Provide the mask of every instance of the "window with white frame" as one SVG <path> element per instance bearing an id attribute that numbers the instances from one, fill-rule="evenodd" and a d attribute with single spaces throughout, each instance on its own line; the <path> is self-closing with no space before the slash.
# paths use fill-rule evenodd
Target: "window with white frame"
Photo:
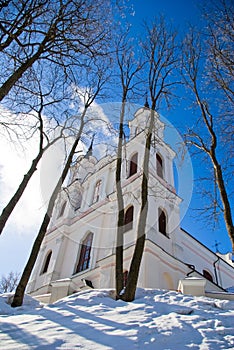
<path id="1" fill-rule="evenodd" d="M 51 259 L 52 253 L 51 249 L 46 255 L 43 265 L 41 273 L 42 274 L 46 273 L 48 270 L 49 264 Z"/>
<path id="2" fill-rule="evenodd" d="M 93 197 L 93 203 L 94 203 L 98 202 L 100 198 L 100 194 L 101 188 L 102 180 L 98 180 L 95 185 Z"/>
<path id="3" fill-rule="evenodd" d="M 135 207 L 131 206 L 126 210 L 124 217 L 124 232 L 126 232 L 132 229 L 133 225 L 134 208 Z"/>
<path id="4" fill-rule="evenodd" d="M 75 270 L 75 273 L 78 273 L 85 270 L 89 268 L 90 262 L 92 245 L 93 237 L 93 233 L 90 232 L 86 237 L 81 243 L 80 251 L 79 256 L 78 263 Z"/>
<path id="5" fill-rule="evenodd" d="M 165 211 L 163 209 L 159 208 L 158 211 L 158 226 L 159 232 L 160 232 L 165 235 L 167 236 L 167 219 Z"/>
<path id="6" fill-rule="evenodd" d="M 161 156 L 157 153 L 156 156 L 156 167 L 157 175 L 162 178 L 163 178 L 163 160 Z"/>
<path id="7" fill-rule="evenodd" d="M 138 153 L 136 153 L 131 157 L 130 162 L 129 173 L 129 177 L 130 177 L 135 174 L 137 173 L 138 161 Z"/>

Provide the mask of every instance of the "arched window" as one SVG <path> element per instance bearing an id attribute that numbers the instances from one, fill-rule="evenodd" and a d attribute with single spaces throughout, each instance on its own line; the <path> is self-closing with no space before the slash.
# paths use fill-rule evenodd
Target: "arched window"
<path id="1" fill-rule="evenodd" d="M 134 208 L 135 207 L 131 206 L 126 210 L 124 218 L 124 232 L 126 232 L 132 229 L 133 225 L 133 220 Z"/>
<path id="2" fill-rule="evenodd" d="M 85 270 L 89 268 L 91 252 L 93 236 L 93 233 L 89 233 L 86 238 L 82 241 L 78 263 L 76 268 L 75 273 L 77 273 Z"/>
<path id="3" fill-rule="evenodd" d="M 50 250 L 47 254 L 44 262 L 41 274 L 43 274 L 47 272 L 50 261 L 52 255 L 52 251 Z"/>
<path id="4" fill-rule="evenodd" d="M 167 235 L 167 228 L 166 215 L 164 211 L 160 208 L 158 210 L 158 226 L 159 232 L 160 232 L 165 235 Z"/>
<path id="5" fill-rule="evenodd" d="M 101 185 L 102 181 L 100 180 L 99 179 L 96 183 L 94 190 L 93 201 L 93 203 L 95 203 L 99 201 L 100 197 L 100 193 Z"/>
<path id="6" fill-rule="evenodd" d="M 63 216 L 67 203 L 66 200 L 62 205 L 58 215 L 58 218 L 62 216 Z"/>
<path id="7" fill-rule="evenodd" d="M 213 282 L 213 278 L 211 274 L 206 270 L 203 270 L 203 276 L 208 280 L 212 282 Z"/>
<path id="8" fill-rule="evenodd" d="M 157 175 L 162 178 L 163 178 L 163 161 L 160 155 L 157 152 L 156 157 L 156 163 Z"/>
<path id="9" fill-rule="evenodd" d="M 138 156 L 138 153 L 136 153 L 131 157 L 130 164 L 129 173 L 129 177 L 130 177 L 136 173 L 137 173 Z"/>

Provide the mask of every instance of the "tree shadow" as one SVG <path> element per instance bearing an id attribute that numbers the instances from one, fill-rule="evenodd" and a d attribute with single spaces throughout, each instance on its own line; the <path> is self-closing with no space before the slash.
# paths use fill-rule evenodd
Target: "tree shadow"
<path id="1" fill-rule="evenodd" d="M 120 323 L 101 317 L 89 313 L 82 310 L 78 310 L 66 304 L 66 311 L 69 311 L 69 315 L 65 316 L 60 313 L 57 307 L 58 311 L 50 309 L 45 310 L 45 317 L 50 320 L 50 319 L 62 326 L 68 329 L 73 333 L 80 336 L 81 338 L 85 338 L 88 341 L 96 343 L 98 349 L 98 344 L 103 346 L 107 346 L 113 349 L 132 349 L 136 341 L 129 339 L 129 336 L 124 336 L 124 332 L 129 330 L 128 326 L 124 323 Z"/>
<path id="2" fill-rule="evenodd" d="M 19 348 L 21 344 L 25 344 L 32 348 L 36 346 L 40 347 L 48 346 L 48 350 L 51 345 L 51 343 L 46 342 L 45 338 L 41 338 L 38 336 L 34 334 L 30 333 L 23 329 L 12 323 L 6 322 L 2 322 L 1 325 L 1 333 L 4 333 L 14 341 L 18 343 Z M 7 344 L 5 344 L 5 346 L 9 348 Z M 3 342 L 1 341 L 2 345 L 4 345 Z M 14 347 L 15 349 L 15 345 L 14 343 Z M 9 346 L 11 346 L 10 343 Z"/>

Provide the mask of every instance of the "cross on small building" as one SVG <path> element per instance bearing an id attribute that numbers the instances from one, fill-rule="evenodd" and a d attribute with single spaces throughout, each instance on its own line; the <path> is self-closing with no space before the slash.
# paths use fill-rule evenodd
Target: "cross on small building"
<path id="1" fill-rule="evenodd" d="M 222 243 L 216 241 L 215 239 L 215 244 L 212 246 L 215 247 L 216 253 L 220 253 L 219 252 L 218 246 Z"/>

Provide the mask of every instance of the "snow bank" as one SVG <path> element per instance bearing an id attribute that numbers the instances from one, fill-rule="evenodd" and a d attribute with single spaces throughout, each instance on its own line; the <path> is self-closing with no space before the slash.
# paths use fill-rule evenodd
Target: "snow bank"
<path id="1" fill-rule="evenodd" d="M 106 289 L 104 290 L 88 290 L 74 294 L 52 304 L 42 306 L 30 297 L 26 296 L 24 305 L 20 308 L 12 309 L 6 302 L 10 297 L 5 295 L 0 296 L 0 320 L 1 324 L 0 343 L 0 349 L 58 349 L 69 349 L 102 350 L 119 349 L 176 350 L 194 349 L 207 350 L 230 349 L 234 348 L 234 330 L 233 326 L 234 302 L 230 301 L 188 296 L 176 292 L 151 289 L 138 289 L 135 302 L 127 303 L 120 300 L 116 301 L 112 299 L 113 291 Z"/>
<path id="2" fill-rule="evenodd" d="M 14 293 L 6 293 L 4 294 L 0 294 L 0 315 L 10 315 L 21 312 L 31 311 L 32 309 L 36 309 L 42 307 L 42 304 L 32 297 L 28 295 L 25 295 L 24 298 L 22 307 L 12 308 L 11 305 L 14 295 Z"/>

